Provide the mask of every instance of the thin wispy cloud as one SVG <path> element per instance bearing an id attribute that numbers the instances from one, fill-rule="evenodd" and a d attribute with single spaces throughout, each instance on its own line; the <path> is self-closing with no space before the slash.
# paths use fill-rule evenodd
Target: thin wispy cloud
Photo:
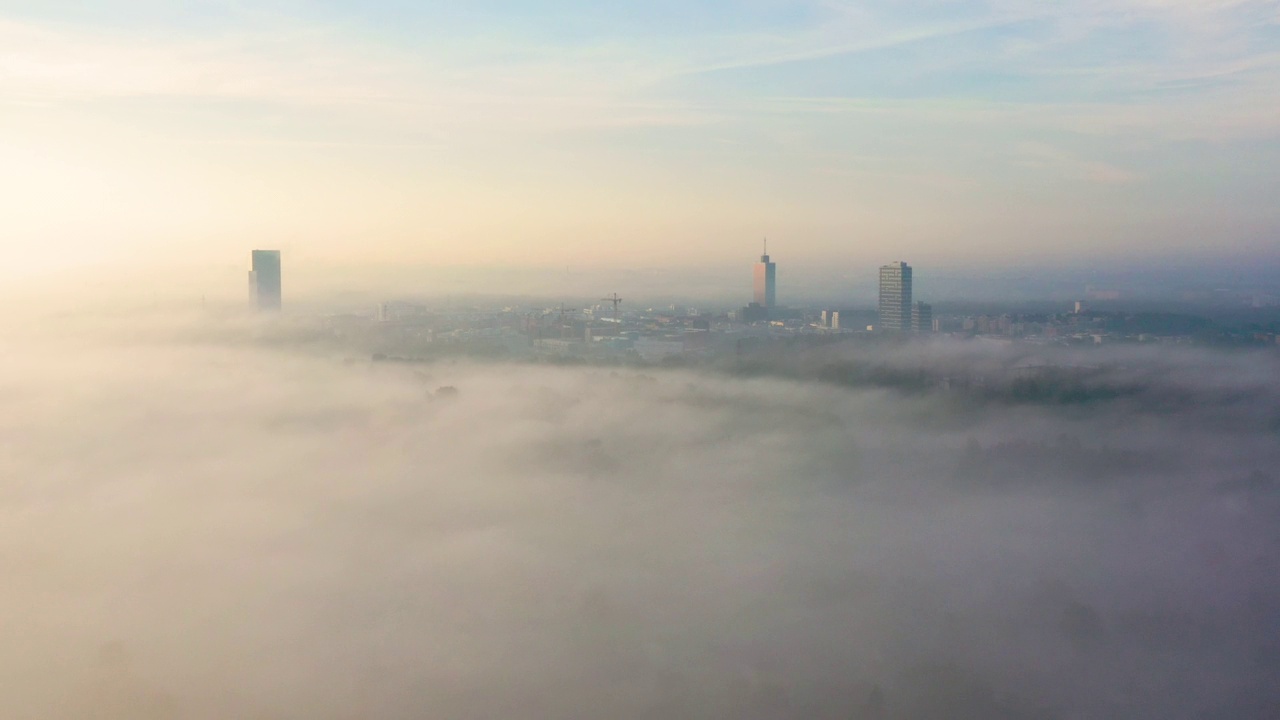
<path id="1" fill-rule="evenodd" d="M 0 80 L 6 95 L 69 100 L 89 100 L 106 97 L 159 96 L 177 98 L 258 99 L 286 102 L 354 102 L 393 98 L 395 89 L 386 81 L 403 71 L 390 57 L 375 57 L 371 47 L 358 52 L 324 29 L 296 29 L 285 32 L 241 32 L 228 35 L 181 39 L 76 30 L 56 30 L 31 24 L 0 22 Z"/>
<path id="2" fill-rule="evenodd" d="M 1014 162 L 1024 167 L 1039 168 L 1045 169 L 1067 179 L 1078 180 L 1107 185 L 1120 185 L 1138 181 L 1140 177 L 1137 173 L 1104 161 L 1077 157 L 1070 153 L 1048 145 L 1037 143 L 1021 143 L 1016 149 Z"/>
<path id="3" fill-rule="evenodd" d="M 176 102 L 219 101 L 307 107 L 339 113 L 355 110 L 390 123 L 422 121 L 452 127 L 475 123 L 533 127 L 660 125 L 698 122 L 692 111 L 651 99 L 646 102 L 619 96 L 628 83 L 612 70 L 622 65 L 594 52 L 571 51 L 540 57 L 522 66 L 496 62 L 458 62 L 404 50 L 388 50 L 344 36 L 339 30 L 322 26 L 247 32 L 178 40 L 148 35 L 137 37 L 107 32 L 56 30 L 26 23 L 0 22 L 0 95 L 18 103 L 84 103 L 116 98 L 152 98 Z M 590 70 L 592 61 L 608 65 Z"/>
<path id="4" fill-rule="evenodd" d="M 11 102 L 83 101 L 115 97 L 155 97 L 189 101 L 206 99 L 361 109 L 371 116 L 471 123 L 525 125 L 533 128 L 699 124 L 714 117 L 715 111 L 693 93 L 670 90 L 670 81 L 681 77 L 769 69 L 818 61 L 852 61 L 853 56 L 913 45 L 934 46 L 944 55 L 959 37 L 981 44 L 992 31 L 1001 31 L 986 60 L 967 51 L 955 61 L 977 77 L 987 73 L 1011 74 L 1042 86 L 1046 94 L 1064 81 L 1089 77 L 1102 102 L 1121 106 L 1135 94 L 1230 81 L 1259 86 L 1275 80 L 1280 54 L 1248 48 L 1205 56 L 1184 51 L 1124 64 L 1081 62 L 1067 50 L 1090 39 L 1071 29 L 1081 24 L 1178 22 L 1197 32 L 1206 25 L 1224 27 L 1242 10 L 1270 4 L 1253 2 L 1191 3 L 1135 2 L 1030 9 L 1010 4 L 972 18 L 937 24 L 905 14 L 868 13 L 863 6 L 827 6 L 823 21 L 786 31 L 709 35 L 683 49 L 642 38 L 556 45 L 532 38 L 484 39 L 465 54 L 451 55 L 450 48 L 466 43 L 443 43 L 443 48 L 378 45 L 331 25 L 296 23 L 226 33 L 172 38 L 63 28 L 0 20 L 0 94 Z M 1049 26 L 1048 37 L 1018 41 L 1020 26 L 1029 23 Z M 1009 102 L 979 82 L 970 92 L 974 101 Z M 862 100 L 891 100 L 855 89 L 831 96 Z M 927 77 L 934 69 L 907 66 L 900 69 L 904 77 Z M 949 91 L 947 100 L 965 97 Z"/>
<path id="5" fill-rule="evenodd" d="M 505 203 L 526 192 L 565 218 L 583 214 L 568 197 L 597 196 L 601 224 L 633 227 L 629 218 L 602 218 L 643 201 L 660 208 L 687 207 L 697 192 L 718 194 L 692 222 L 686 208 L 657 221 L 650 234 L 687 228 L 670 253 L 699 237 L 726 235 L 752 223 L 817 225 L 855 233 L 840 198 L 876 196 L 881 228 L 895 226 L 903 209 L 923 204 L 904 178 L 941 178 L 964 195 L 950 206 L 916 209 L 962 216 L 1016 179 L 1074 177 L 1079 191 L 1123 182 L 1155 215 L 1187 208 L 1167 205 L 1161 189 L 1196 186 L 1212 175 L 1207 166 L 1280 156 L 1280 38 L 1276 2 L 1093 0 L 1069 3 L 981 2 L 828 2 L 612 7 L 574 1 L 551 4 L 391 4 L 376 1 L 366 4 L 212 4 L 144 18 L 136 6 L 0 12 L 0 124 L 10 143 L 36 149 L 27 168 L 0 168 L 0 188 L 25 199 L 1 221 L 40 231 L 62 199 L 33 189 L 22 177 L 46 172 L 43 157 L 71 151 L 75 165 L 126 147 L 128 162 L 149 162 L 147 186 L 172 185 L 168 173 L 202 184 L 215 166 L 218 184 L 265 171 L 249 148 L 274 149 L 280 179 L 309 150 L 360 165 L 321 184 L 346 187 L 362 176 L 369 184 L 346 194 L 363 198 L 413 196 L 426 188 L 467 188 L 468 198 L 445 201 L 442 213 Z M 161 148 L 244 148 L 233 169 L 221 156 L 186 165 Z M 1006 163 L 1030 146 L 1053 147 L 1082 162 Z M 305 203 L 306 229 L 335 225 L 310 216 L 333 212 L 333 201 Z M 568 237 L 579 224 L 567 219 L 537 235 Z M 1280 178 L 1269 172 L 1237 183 L 1241 192 Z M 143 226 L 150 210 L 140 198 L 132 212 Z M 589 243 L 584 239 L 564 256 L 579 257 Z M 1269 218 L 1270 208 L 1256 204 L 1250 211 Z M 297 183 L 322 182 L 304 171 Z M 1099 214 L 1099 229 L 1115 220 Z M 541 197 L 554 187 L 561 200 Z"/>
<path id="6" fill-rule="evenodd" d="M 680 73 L 689 75 L 739 69 L 759 68 L 854 55 L 964 35 L 1016 24 L 1023 18 L 1004 18 L 945 26 L 916 28 L 895 32 L 885 36 L 874 32 L 858 31 L 855 25 L 853 34 L 865 36 L 850 40 L 830 42 L 830 36 L 843 34 L 830 27 L 821 28 L 816 32 L 788 39 L 782 43 L 786 48 L 770 52 L 769 48 L 761 48 L 763 54 L 729 59 L 715 64 L 693 68 Z"/>

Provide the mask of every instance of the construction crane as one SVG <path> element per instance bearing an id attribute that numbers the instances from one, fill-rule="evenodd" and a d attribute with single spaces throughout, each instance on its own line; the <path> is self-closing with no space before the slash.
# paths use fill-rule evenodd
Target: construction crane
<path id="1" fill-rule="evenodd" d="M 615 323 L 620 323 L 618 306 L 623 300 L 617 296 L 617 293 L 613 293 L 611 297 L 602 298 L 602 302 L 610 302 L 613 306 L 613 318 Z"/>

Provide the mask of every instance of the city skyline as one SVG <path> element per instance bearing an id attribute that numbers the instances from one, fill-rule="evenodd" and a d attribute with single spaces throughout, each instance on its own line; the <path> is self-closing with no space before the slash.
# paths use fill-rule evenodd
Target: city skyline
<path id="1" fill-rule="evenodd" d="M 932 308 L 928 303 L 912 301 L 913 269 L 907 263 L 899 261 L 880 267 L 878 312 L 881 330 L 931 332 Z M 277 311 L 282 309 L 282 267 L 280 250 L 252 250 L 249 274 L 249 307 L 259 311 Z M 747 309 L 747 317 L 757 316 L 761 319 L 771 319 L 772 310 L 780 309 L 776 301 L 776 263 L 771 260 L 765 239 L 759 261 L 753 266 L 752 299 Z M 833 312 L 829 319 L 827 311 L 821 311 L 822 325 L 839 329 L 838 312 Z M 618 320 L 618 307 L 622 300 L 615 294 L 601 300 L 612 304 L 614 322 Z M 385 315 L 388 303 L 380 302 L 378 316 Z"/>
<path id="2" fill-rule="evenodd" d="M 757 299 L 760 262 L 754 263 L 752 278 L 746 281 L 740 265 L 730 263 L 690 270 L 673 267 L 614 272 L 591 271 L 571 273 L 533 266 L 514 273 L 488 275 L 470 270 L 458 278 L 448 270 L 432 272 L 410 267 L 391 277 L 345 272 L 342 286 L 323 285 L 327 268 L 297 267 L 291 260 L 291 296 L 310 308 L 357 303 L 438 298 L 514 299 L 594 301 L 604 287 L 624 288 L 644 305 L 689 302 L 728 309 Z M 1181 301 L 1195 303 L 1215 297 L 1271 297 L 1280 295 L 1280 286 L 1265 265 L 1251 268 L 1213 267 L 1111 267 L 1108 274 L 1072 268 L 1046 268 L 1018 273 L 966 274 L 930 266 L 925 276 L 925 297 L 946 302 L 1071 303 L 1093 300 L 1132 303 Z M 876 264 L 829 265 L 820 276 L 812 268 L 792 269 L 788 263 L 788 277 L 799 276 L 788 283 L 790 304 L 801 307 L 879 307 L 881 284 Z M 130 283 L 134 292 L 120 292 L 124 285 L 112 287 L 115 277 L 94 277 L 95 286 L 111 293 L 101 299 L 175 302 L 242 305 L 242 272 L 217 271 L 167 277 L 174 285 Z M 52 308 L 78 305 L 76 297 L 43 296 Z M 267 251 L 250 252 L 250 305 L 254 305 L 253 254 Z M 913 303 L 905 313 L 913 329 L 917 303 Z M 912 266 L 913 295 L 921 280 Z M 24 297 L 10 285 L 11 298 Z M 45 292 L 58 293 L 56 285 Z"/>
<path id="3" fill-rule="evenodd" d="M 722 3 L 603 9 L 582 3 L 355 4 L 207 3 L 164 10 L 116 0 L 90 5 L 0 3 L 0 194 L 0 228 L 19 261 L 8 277 L 219 263 L 245 246 L 281 247 L 295 263 L 317 266 L 470 268 L 512 266 L 585 269 L 714 265 L 734 256 L 741 238 L 762 231 L 787 235 L 788 283 L 807 265 L 867 263 L 898 254 L 938 268 L 979 258 L 996 267 L 1138 258 L 1192 259 L 1211 254 L 1243 261 L 1275 249 L 1280 213 L 1266 188 L 1280 185 L 1277 13 L 1273 2 L 1117 2 L 1029 8 L 1014 3 Z"/>

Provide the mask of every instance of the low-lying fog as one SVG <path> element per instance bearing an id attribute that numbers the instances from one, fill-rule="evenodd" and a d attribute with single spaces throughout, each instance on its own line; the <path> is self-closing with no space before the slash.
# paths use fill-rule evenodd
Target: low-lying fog
<path id="1" fill-rule="evenodd" d="M 966 404 L 943 392 L 906 395 L 808 382 L 676 372 L 469 364 L 385 365 L 230 345 L 31 342 L 13 343 L 0 360 L 0 684 L 0 717 L 11 719 L 684 718 L 1085 719 L 1280 718 L 1280 419 L 1275 356 L 1148 355 L 1153 381 L 1174 382 L 1197 402 L 1146 407 L 1132 401 L 1075 405 Z"/>

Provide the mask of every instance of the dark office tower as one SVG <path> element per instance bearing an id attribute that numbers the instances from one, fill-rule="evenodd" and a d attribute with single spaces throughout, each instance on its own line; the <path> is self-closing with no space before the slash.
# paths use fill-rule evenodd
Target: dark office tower
<path id="1" fill-rule="evenodd" d="M 933 328 L 932 308 L 931 305 L 923 302 L 917 302 L 912 306 L 911 327 L 912 331 L 916 333 L 927 333 L 932 332 Z"/>
<path id="2" fill-rule="evenodd" d="M 880 268 L 879 289 L 879 312 L 880 330 L 892 332 L 910 331 L 912 314 L 912 269 L 906 262 L 895 262 Z"/>
<path id="3" fill-rule="evenodd" d="M 767 240 L 759 263 L 754 266 L 754 288 L 753 299 L 754 303 L 765 308 L 775 308 L 776 296 L 776 264 L 770 261 L 770 257 L 767 253 Z"/>
<path id="4" fill-rule="evenodd" d="M 281 309 L 282 303 L 281 263 L 280 250 L 253 250 L 252 254 L 251 269 L 249 273 L 250 302 L 255 309 L 273 311 Z"/>

